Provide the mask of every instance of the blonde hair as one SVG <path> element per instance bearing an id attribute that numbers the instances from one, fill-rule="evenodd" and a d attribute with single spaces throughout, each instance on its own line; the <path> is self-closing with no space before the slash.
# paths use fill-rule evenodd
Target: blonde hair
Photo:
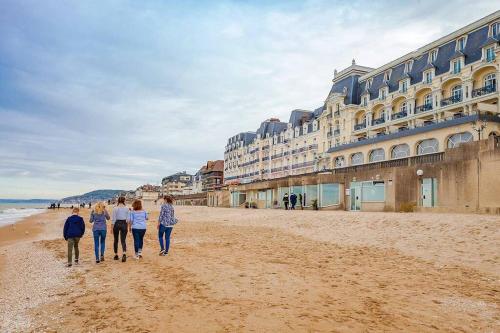
<path id="1" fill-rule="evenodd" d="M 95 205 L 94 212 L 98 214 L 102 214 L 104 211 L 105 210 L 105 206 L 104 202 L 99 202 Z"/>

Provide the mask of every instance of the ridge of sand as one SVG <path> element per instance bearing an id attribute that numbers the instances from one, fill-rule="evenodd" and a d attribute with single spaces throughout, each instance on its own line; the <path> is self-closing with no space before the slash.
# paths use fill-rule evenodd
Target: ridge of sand
<path id="1" fill-rule="evenodd" d="M 82 265 L 69 269 L 64 268 L 66 246 L 60 235 L 63 216 L 45 215 L 39 218 L 55 220 L 49 225 L 44 225 L 35 242 L 30 244 L 45 257 L 20 266 L 23 241 L 2 247 L 3 232 L 0 228 L 0 252 L 5 262 L 1 277 L 0 299 L 4 298 L 6 292 L 23 295 L 21 282 L 30 279 L 45 286 L 34 291 L 43 302 L 29 302 L 22 297 L 16 299 L 22 306 L 12 306 L 15 298 L 7 298 L 0 306 L 11 306 L 17 315 L 8 318 L 24 318 L 30 325 L 0 327 L 0 331 L 111 332 L 310 332 L 359 332 L 436 332 L 493 332 L 500 327 L 498 258 L 500 217 L 479 215 L 322 212 L 291 212 L 268 210 L 217 209 L 204 207 L 175 207 L 181 222 L 174 230 L 171 254 L 159 258 L 154 222 L 149 223 L 143 260 L 124 263 L 111 260 L 112 237 L 108 232 L 107 245 L 107 260 L 99 265 L 94 264 L 91 232 L 87 232 L 81 243 Z M 130 250 L 132 244 L 131 237 L 127 237 Z"/>

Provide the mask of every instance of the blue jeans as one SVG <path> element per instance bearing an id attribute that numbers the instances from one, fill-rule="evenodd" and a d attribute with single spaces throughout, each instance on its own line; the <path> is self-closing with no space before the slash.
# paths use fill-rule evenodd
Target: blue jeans
<path id="1" fill-rule="evenodd" d="M 170 238 L 173 227 L 166 227 L 160 224 L 158 234 L 161 251 L 164 251 L 168 253 L 170 244 Z M 165 245 L 164 247 L 163 235 L 165 238 Z"/>
<path id="2" fill-rule="evenodd" d="M 147 229 L 138 229 L 132 228 L 132 233 L 134 241 L 134 249 L 136 254 L 140 252 L 141 251 L 142 253 L 143 245 L 143 240 L 146 230 Z"/>
<path id="3" fill-rule="evenodd" d="M 100 260 L 100 257 L 104 255 L 105 249 L 105 242 L 107 230 L 95 230 L 93 231 L 94 243 L 94 247 L 96 260 Z M 99 255 L 100 252 L 100 256 Z"/>

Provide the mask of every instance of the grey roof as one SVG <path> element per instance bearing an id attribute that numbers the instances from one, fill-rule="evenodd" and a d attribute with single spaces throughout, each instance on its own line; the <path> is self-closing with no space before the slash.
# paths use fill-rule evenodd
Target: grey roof
<path id="1" fill-rule="evenodd" d="M 435 68 L 435 65 L 431 62 L 430 62 L 421 70 L 424 71 Z"/>
<path id="2" fill-rule="evenodd" d="M 229 137 L 228 144 L 230 144 L 242 141 L 244 146 L 249 145 L 256 137 L 256 133 L 252 132 L 242 132 L 230 138 Z"/>
<path id="3" fill-rule="evenodd" d="M 450 58 L 450 60 L 457 59 L 455 58 L 463 57 L 465 56 L 463 52 L 459 50 L 456 50 Z"/>
<path id="4" fill-rule="evenodd" d="M 292 125 L 294 127 L 302 125 L 302 120 L 308 121 L 312 118 L 314 117 L 313 112 L 304 110 L 293 110 L 291 113 L 289 121 Z"/>
<path id="5" fill-rule="evenodd" d="M 489 37 L 485 42 L 481 44 L 481 47 L 484 47 L 489 45 L 492 44 L 498 43 L 499 40 L 496 37 L 492 36 L 494 37 Z"/>
<path id="6" fill-rule="evenodd" d="M 261 135 L 261 137 L 265 137 L 267 133 L 270 136 L 272 136 L 279 133 L 287 128 L 287 123 L 279 122 L 281 121 L 275 121 L 267 120 L 263 122 L 262 122 L 259 128 L 256 133 Z"/>

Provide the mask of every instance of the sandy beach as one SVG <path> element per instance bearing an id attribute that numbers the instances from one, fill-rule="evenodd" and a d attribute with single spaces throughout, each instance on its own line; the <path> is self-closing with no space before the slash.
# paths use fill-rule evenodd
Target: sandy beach
<path id="1" fill-rule="evenodd" d="M 174 229 L 170 255 L 159 258 L 154 212 L 146 235 L 144 258 L 138 262 L 131 258 L 125 263 L 112 260 L 112 236 L 108 231 L 106 261 L 98 265 L 94 262 L 91 226 L 87 223 L 87 231 L 81 242 L 81 265 L 70 268 L 65 267 L 66 244 L 62 237 L 62 226 L 69 210 L 52 211 L 30 217 L 12 226 L 0 228 L 0 332 L 471 332 L 498 332 L 500 328 L 500 217 L 483 215 L 368 213 L 225 209 L 202 207 L 175 207 L 181 222 Z M 84 210 L 81 215 L 88 221 L 89 210 Z M 132 239 L 129 235 L 128 246 L 132 249 Z"/>

